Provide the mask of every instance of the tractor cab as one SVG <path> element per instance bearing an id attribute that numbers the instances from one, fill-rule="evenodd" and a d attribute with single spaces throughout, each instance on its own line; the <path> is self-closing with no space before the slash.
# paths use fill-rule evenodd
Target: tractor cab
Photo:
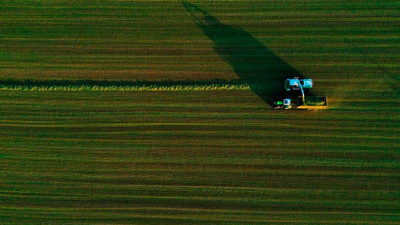
<path id="1" fill-rule="evenodd" d="M 289 98 L 285 98 L 283 101 L 283 108 L 286 109 L 291 109 L 292 107 L 292 100 Z"/>
<path id="2" fill-rule="evenodd" d="M 274 108 L 277 109 L 291 109 L 293 105 L 292 103 L 292 99 L 290 98 L 287 98 L 283 99 L 283 101 L 275 101 L 274 104 Z"/>

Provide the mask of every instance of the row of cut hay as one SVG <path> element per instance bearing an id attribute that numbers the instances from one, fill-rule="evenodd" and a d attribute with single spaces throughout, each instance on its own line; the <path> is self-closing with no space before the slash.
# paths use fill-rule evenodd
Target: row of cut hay
<path id="1" fill-rule="evenodd" d="M 124 85 L 120 86 L 116 85 L 77 85 L 55 86 L 40 85 L 36 86 L 20 85 L 0 85 L 0 90 L 5 91 L 200 91 L 223 90 L 249 90 L 250 86 L 246 84 L 203 84 L 199 85 L 137 85 Z"/>

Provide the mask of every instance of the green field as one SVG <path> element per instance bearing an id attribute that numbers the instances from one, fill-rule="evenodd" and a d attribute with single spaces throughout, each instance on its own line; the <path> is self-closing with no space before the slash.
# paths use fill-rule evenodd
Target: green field
<path id="1" fill-rule="evenodd" d="M 400 224 L 400 60 L 400 2 L 318 0 L 252 1 L 115 1 L 4 1 L 0 4 L 0 224 L 282 224 Z M 281 81 L 290 76 L 311 77 L 315 83 L 314 94 L 328 96 L 329 106 L 328 110 L 308 111 L 273 110 L 268 102 L 282 88 Z"/>

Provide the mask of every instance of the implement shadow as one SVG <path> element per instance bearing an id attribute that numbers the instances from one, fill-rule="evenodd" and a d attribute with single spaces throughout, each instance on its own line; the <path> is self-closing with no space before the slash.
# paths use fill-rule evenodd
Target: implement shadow
<path id="1" fill-rule="evenodd" d="M 286 78 L 298 77 L 303 78 L 302 74 L 276 55 L 255 38 L 245 31 L 222 23 L 214 17 L 198 7 L 189 3 L 181 3 L 191 15 L 202 30 L 215 45 L 214 49 L 220 57 L 230 64 L 240 79 L 249 84 L 252 91 L 267 103 L 271 105 L 276 98 L 280 98 L 285 95 L 283 85 Z"/>

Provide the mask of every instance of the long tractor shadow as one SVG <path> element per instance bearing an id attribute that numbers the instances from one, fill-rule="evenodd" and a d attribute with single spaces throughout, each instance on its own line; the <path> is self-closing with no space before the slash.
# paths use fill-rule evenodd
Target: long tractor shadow
<path id="1" fill-rule="evenodd" d="M 283 86 L 285 79 L 295 77 L 304 78 L 302 74 L 272 52 L 263 44 L 247 32 L 239 28 L 223 24 L 219 20 L 193 4 L 183 3 L 183 5 L 207 37 L 214 42 L 214 48 L 217 54 L 233 67 L 235 72 L 238 76 L 240 80 L 217 80 L 195 81 L 191 80 L 183 81 L 115 81 L 111 80 L 107 81 L 87 80 L 50 80 L 46 81 L 34 80 L 27 80 L 23 81 L 17 80 L 8 80 L 0 81 L 0 87 L 17 87 L 22 86 L 28 88 L 43 87 L 41 88 L 62 87 L 75 87 L 90 86 L 109 87 L 114 86 L 118 87 L 129 86 L 155 86 L 172 87 L 178 85 L 196 86 L 197 85 L 224 85 L 228 84 L 235 85 L 242 85 L 247 84 L 251 90 L 267 103 L 273 106 L 273 100 L 282 99 L 286 94 Z"/>
<path id="2" fill-rule="evenodd" d="M 191 15 L 201 29 L 215 45 L 214 49 L 218 54 L 222 58 L 231 65 L 238 77 L 250 85 L 251 90 L 271 106 L 274 99 L 284 96 L 283 84 L 286 79 L 294 77 L 304 78 L 302 74 L 276 55 L 263 44 L 247 32 L 239 28 L 223 24 L 213 16 L 195 5 L 188 3 L 181 3 Z"/>

